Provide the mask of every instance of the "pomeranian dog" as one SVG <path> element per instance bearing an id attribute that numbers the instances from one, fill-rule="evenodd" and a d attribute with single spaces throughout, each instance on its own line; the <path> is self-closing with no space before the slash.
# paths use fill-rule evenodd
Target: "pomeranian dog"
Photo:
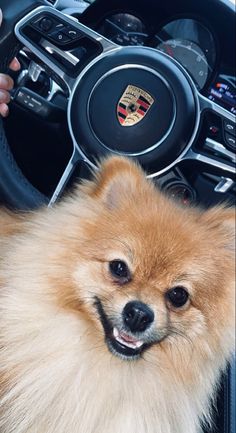
<path id="1" fill-rule="evenodd" d="M 218 207 L 205 211 L 193 208 L 185 209 L 160 192 L 135 163 L 121 157 L 113 157 L 103 162 L 93 180 L 75 188 L 75 192 L 51 208 L 45 208 L 27 215 L 14 215 L 6 211 L 0 213 L 1 250 L 0 257 L 0 433 L 199 433 L 203 422 L 211 421 L 211 408 L 220 374 L 231 357 L 234 344 L 234 210 L 229 208 Z"/>

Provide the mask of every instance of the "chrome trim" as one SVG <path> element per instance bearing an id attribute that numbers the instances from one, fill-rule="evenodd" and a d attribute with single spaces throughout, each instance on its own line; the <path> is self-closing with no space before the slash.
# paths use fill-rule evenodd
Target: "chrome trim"
<path id="1" fill-rule="evenodd" d="M 79 161 L 86 163 L 94 170 L 98 170 L 98 167 L 88 160 L 86 156 L 75 147 L 75 144 L 73 144 L 73 152 L 71 157 L 55 190 L 52 196 L 48 205 L 49 207 L 53 205 L 61 195 L 73 172 L 76 165 Z"/>
<path id="2" fill-rule="evenodd" d="M 204 146 L 209 149 L 215 151 L 226 158 L 229 159 L 234 163 L 236 163 L 236 154 L 226 149 L 224 145 L 210 138 L 206 138 Z"/>
<path id="3" fill-rule="evenodd" d="M 83 7 L 70 7 L 62 9 L 61 10 L 63 13 L 69 15 L 67 16 L 71 16 L 73 14 L 77 14 L 81 15 L 87 8 L 89 5 L 89 3 L 86 3 L 86 7 L 82 6 Z M 58 10 L 60 10 L 59 8 Z"/>
<path id="4" fill-rule="evenodd" d="M 28 69 L 21 69 L 21 70 L 16 80 L 15 79 L 15 83 L 17 86 L 21 86 L 21 80 L 25 78 L 24 77 L 28 76 Z"/>
<path id="5" fill-rule="evenodd" d="M 162 81 L 163 81 L 166 86 L 170 92 L 174 103 L 174 109 L 173 118 L 170 125 L 168 130 L 159 142 L 158 142 L 141 152 L 132 153 L 124 152 L 117 152 L 114 150 L 111 151 L 118 154 L 122 153 L 122 155 L 132 156 L 136 156 L 143 155 L 151 151 L 160 146 L 163 141 L 164 141 L 171 131 L 175 122 L 176 118 L 176 102 L 174 94 L 172 89 L 168 82 L 157 72 L 151 68 L 142 65 L 134 64 L 127 64 L 125 65 L 117 66 L 106 73 L 98 80 L 92 89 L 88 99 L 87 108 L 88 122 L 92 131 L 93 129 L 89 117 L 89 105 L 93 92 L 100 83 L 107 77 L 116 72 L 120 70 L 127 69 L 140 69 L 145 70 L 155 75 Z M 93 130 L 95 135 L 97 140 L 101 145 L 109 150 L 112 150 L 108 148 L 101 142 Z M 73 98 L 73 93 L 70 97 Z"/>
<path id="6" fill-rule="evenodd" d="M 51 83 L 51 87 L 48 95 L 46 99 L 46 100 L 51 101 L 53 98 L 57 93 L 61 93 L 64 94 L 63 90 L 54 80 L 50 79 Z"/>
<path id="7" fill-rule="evenodd" d="M 73 144 L 75 148 L 80 156 L 81 161 L 82 161 L 88 165 L 94 170 L 98 170 L 98 166 L 90 160 L 88 158 L 84 153 L 82 149 L 78 147 L 77 148 L 77 144 L 75 140 L 73 138 Z"/>
<path id="8" fill-rule="evenodd" d="M 236 116 L 232 113 L 227 110 L 206 97 L 199 93 L 199 101 L 201 113 L 203 110 L 208 109 L 214 112 L 224 118 L 231 121 L 231 122 L 236 123 Z"/>
<path id="9" fill-rule="evenodd" d="M 38 14 L 44 12 L 48 12 L 58 17 L 67 23 L 72 25 L 83 32 L 90 37 L 101 44 L 103 52 L 108 52 L 118 47 L 115 43 L 111 42 L 107 39 L 96 32 L 90 29 L 76 20 L 71 17 L 60 12 L 52 7 L 46 6 L 40 6 L 32 11 L 24 17 L 16 24 L 15 29 L 15 33 L 20 42 L 29 49 L 59 77 L 63 81 L 67 88 L 70 94 L 76 80 L 76 79 L 71 77 L 66 73 L 51 60 L 38 48 L 26 38 L 21 34 L 21 27 Z"/>
<path id="10" fill-rule="evenodd" d="M 234 181 L 230 178 L 221 177 L 221 179 L 217 185 L 215 186 L 214 191 L 220 193 L 224 193 L 228 192 L 233 185 L 234 185 Z"/>
<path id="11" fill-rule="evenodd" d="M 55 94 L 61 92 L 59 93 L 64 93 L 62 88 L 51 78 L 49 77 L 50 86 L 47 97 L 44 98 L 49 101 L 51 101 Z M 25 76 L 29 76 L 28 71 L 28 69 L 24 69 L 22 70 L 21 70 L 18 77 L 17 78 L 16 82 L 17 86 L 14 87 L 21 86 L 21 81 Z M 24 57 L 30 62 L 31 60 L 30 58 L 24 50 L 20 50 L 20 55 Z M 43 68 L 43 72 L 45 72 L 44 70 Z"/>
<path id="12" fill-rule="evenodd" d="M 89 3 L 86 2 L 82 0 L 56 0 L 54 4 L 54 8 L 59 9 L 57 10 L 62 10 L 63 12 L 67 11 L 66 13 L 70 14 L 72 10 L 73 13 L 82 13 L 83 11 L 89 7 Z"/>
<path id="13" fill-rule="evenodd" d="M 37 82 L 40 75 L 43 70 L 44 72 L 44 69 L 33 60 L 31 60 L 28 67 L 28 74 L 32 82 Z"/>
<path id="14" fill-rule="evenodd" d="M 75 66 L 81 61 L 78 58 L 68 51 L 64 51 L 57 47 L 53 44 L 50 42 L 46 40 L 43 40 L 40 45 L 43 46 L 48 53 L 53 55 L 53 53 L 55 53 L 59 55 L 70 63 L 74 66 Z"/>
<path id="15" fill-rule="evenodd" d="M 67 165 L 53 194 L 47 207 L 51 207 L 57 200 L 62 193 L 67 183 L 73 172 L 75 166 L 79 159 L 77 152 L 73 148 L 73 152 L 71 157 Z"/>
<path id="16" fill-rule="evenodd" d="M 27 51 L 24 50 L 24 46 L 19 52 L 20 55 L 24 57 L 30 61 L 30 57 L 29 59 Z"/>
<path id="17" fill-rule="evenodd" d="M 46 99 L 44 100 L 51 101 L 55 94 L 60 92 L 61 93 L 63 94 L 64 93 L 62 88 L 53 80 L 49 77 L 50 86 L 48 91 L 48 95 L 44 98 Z M 21 87 L 21 80 L 26 76 L 28 76 L 30 78 L 28 74 L 28 70 L 25 69 L 21 71 L 17 79 L 15 89 Z"/>
<path id="18" fill-rule="evenodd" d="M 220 162 L 214 159 L 199 153 L 194 152 L 191 148 L 190 148 L 184 157 L 183 160 L 193 160 L 201 162 L 213 167 L 217 168 L 227 173 L 235 174 L 235 167 L 232 166 L 225 163 Z"/>
<path id="19" fill-rule="evenodd" d="M 25 46 L 29 49 L 46 65 L 54 72 L 57 74 L 66 86 L 68 91 L 70 92 L 71 86 L 74 84 L 70 82 L 74 81 L 52 61 L 45 55 L 42 51 L 35 47 L 35 45 L 30 42 L 24 37 L 20 33 L 21 26 L 25 24 L 29 20 L 34 17 L 38 13 L 45 11 L 46 12 L 55 12 L 53 7 L 42 6 L 32 11 L 28 14 L 16 24 L 15 28 L 15 32 L 16 36 L 20 41 Z"/>

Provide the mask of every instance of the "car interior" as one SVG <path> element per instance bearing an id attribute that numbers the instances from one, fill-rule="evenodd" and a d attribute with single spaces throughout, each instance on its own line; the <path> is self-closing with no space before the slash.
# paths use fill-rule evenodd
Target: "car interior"
<path id="1" fill-rule="evenodd" d="M 16 84 L 11 92 L 10 115 L 3 120 L 5 132 L 0 132 L 0 204 L 14 209 L 31 210 L 44 204 L 51 206 L 77 182 L 91 175 L 91 169 L 96 170 L 98 160 L 109 154 L 121 154 L 138 160 L 158 187 L 185 206 L 201 205 L 204 209 L 218 203 L 235 204 L 236 94 L 235 59 L 236 55 L 235 22 L 235 5 L 229 0 L 148 0 L 144 1 L 136 0 L 21 0 L 0 0 L 0 5 L 5 19 L 0 29 L 0 71 L 10 73 Z M 222 378 L 214 408 L 214 426 L 204 426 L 206 433 L 235 433 L 235 364 L 233 360 Z M 135 97 L 137 89 L 142 103 L 138 108 L 135 104 L 125 105 L 125 98 L 129 92 Z M 19 60 L 22 68 L 17 72 L 8 71 L 9 62 L 15 54 Z M 156 100 L 155 108 L 151 101 Z"/>

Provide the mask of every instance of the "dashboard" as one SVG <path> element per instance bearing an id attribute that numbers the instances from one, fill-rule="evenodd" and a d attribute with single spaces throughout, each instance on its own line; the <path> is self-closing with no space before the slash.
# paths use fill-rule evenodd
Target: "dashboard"
<path id="1" fill-rule="evenodd" d="M 118 13 L 111 13 L 102 20 L 95 28 L 101 34 L 119 45 L 127 46 L 130 45 L 144 45 L 160 51 L 173 58 L 182 65 L 189 74 L 200 92 L 234 114 L 236 114 L 236 85 L 234 71 L 230 71 L 230 67 L 223 65 L 222 71 L 219 63 L 220 55 L 219 42 L 214 30 L 200 19 L 183 17 L 171 18 L 161 26 L 152 25 L 139 16 L 126 12 L 120 12 Z"/>

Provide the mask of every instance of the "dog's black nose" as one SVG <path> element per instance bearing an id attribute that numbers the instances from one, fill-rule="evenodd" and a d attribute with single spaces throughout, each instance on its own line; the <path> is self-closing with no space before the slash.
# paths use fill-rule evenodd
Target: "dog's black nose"
<path id="1" fill-rule="evenodd" d="M 143 303 L 138 301 L 132 301 L 128 303 L 124 306 L 123 313 L 123 320 L 126 326 L 130 331 L 135 332 L 142 332 L 146 330 L 151 324 L 154 320 L 154 313 L 151 309 L 150 307 Z"/>

